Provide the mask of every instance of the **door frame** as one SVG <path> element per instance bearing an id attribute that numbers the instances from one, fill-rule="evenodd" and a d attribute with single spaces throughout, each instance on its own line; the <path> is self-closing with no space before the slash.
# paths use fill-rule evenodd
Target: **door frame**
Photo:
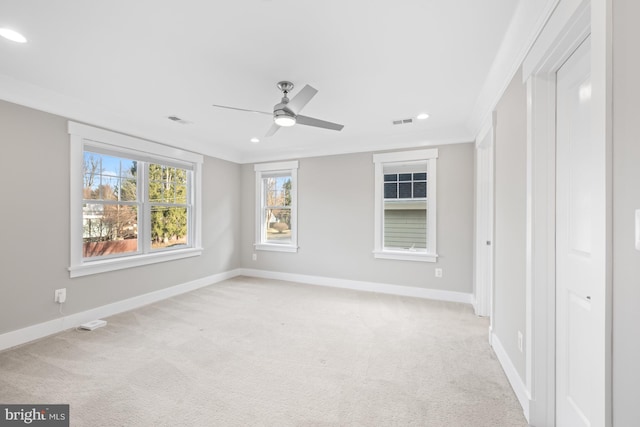
<path id="1" fill-rule="evenodd" d="M 555 110 L 556 106 L 555 73 L 580 44 L 590 35 L 592 50 L 592 98 L 594 130 L 598 139 L 603 142 L 602 152 L 605 181 L 600 189 L 608 202 L 598 218 L 603 221 L 601 254 L 605 260 L 602 273 L 605 284 L 602 295 L 605 324 L 599 326 L 605 339 L 604 372 L 604 385 L 605 411 L 603 425 L 611 426 L 611 291 L 612 287 L 611 250 L 611 145 L 611 0 L 561 0 L 523 63 L 523 78 L 527 85 L 528 122 L 527 137 L 527 183 L 526 330 L 526 386 L 531 398 L 529 412 L 529 423 L 538 426 L 555 426 L 555 391 L 555 259 L 555 196 L 556 165 L 555 158 Z"/>
<path id="2" fill-rule="evenodd" d="M 476 155 L 475 162 L 476 166 L 475 211 L 475 243 L 474 290 L 475 298 L 474 309 L 476 315 L 488 317 L 490 321 L 489 334 L 489 340 L 492 335 L 493 301 L 493 243 L 494 237 L 493 233 L 494 203 L 494 177 L 495 111 L 492 115 L 491 122 L 486 124 L 478 135 L 475 145 Z M 488 182 L 487 195 L 483 191 L 483 182 Z"/>

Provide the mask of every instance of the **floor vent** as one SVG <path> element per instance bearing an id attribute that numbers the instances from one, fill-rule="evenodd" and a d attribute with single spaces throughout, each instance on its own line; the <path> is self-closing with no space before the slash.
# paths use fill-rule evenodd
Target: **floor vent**
<path id="1" fill-rule="evenodd" d="M 107 322 L 103 320 L 94 320 L 80 325 L 79 328 L 85 330 L 92 331 L 98 328 L 103 327 L 107 325 Z"/>

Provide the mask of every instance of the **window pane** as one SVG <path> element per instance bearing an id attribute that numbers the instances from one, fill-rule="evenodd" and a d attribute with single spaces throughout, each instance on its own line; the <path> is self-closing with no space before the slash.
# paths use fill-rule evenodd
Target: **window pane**
<path id="1" fill-rule="evenodd" d="M 187 203 L 187 188 L 188 170 L 156 164 L 149 164 L 149 193 L 148 198 L 150 202 L 169 203 L 179 203 L 183 204 Z"/>
<path id="2" fill-rule="evenodd" d="M 412 179 L 412 174 L 408 173 L 404 173 L 406 174 L 399 174 L 399 181 L 411 181 Z"/>
<path id="3" fill-rule="evenodd" d="M 427 237 L 426 222 L 426 209 L 422 207 L 415 209 L 405 206 L 401 207 L 396 204 L 386 204 L 384 212 L 384 247 L 400 249 L 425 250 Z"/>
<path id="4" fill-rule="evenodd" d="M 286 176 L 284 177 L 269 177 L 263 179 L 263 186 L 265 193 L 265 206 L 270 207 L 278 207 L 291 206 L 291 176 Z"/>
<path id="5" fill-rule="evenodd" d="M 188 245 L 188 211 L 187 207 L 171 207 L 151 205 L 151 245 L 152 249 L 160 249 L 172 247 Z"/>
<path id="6" fill-rule="evenodd" d="M 265 228 L 266 232 L 264 237 L 266 242 L 273 243 L 291 243 L 291 208 L 286 208 L 284 209 L 265 209 L 263 219 L 265 222 Z"/>
<path id="7" fill-rule="evenodd" d="M 413 197 L 416 198 L 423 198 L 427 197 L 427 183 L 425 182 L 415 182 L 414 185 L 414 192 Z"/>
<path id="8" fill-rule="evenodd" d="M 397 181 L 397 174 L 385 174 L 384 177 L 384 181 Z"/>
<path id="9" fill-rule="evenodd" d="M 93 203 L 84 203 L 83 208 L 83 257 L 91 257 L 131 252 L 136 252 L 138 248 L 137 239 L 138 221 L 137 216 L 137 206 L 128 205 Z"/>
<path id="10" fill-rule="evenodd" d="M 414 173 L 413 175 L 413 179 L 416 181 L 425 181 L 426 179 L 427 174 L 425 173 Z"/>
<path id="11" fill-rule="evenodd" d="M 175 198 L 174 203 L 181 204 L 187 204 L 187 185 L 185 184 L 178 184 L 175 188 Z"/>
<path id="12" fill-rule="evenodd" d="M 85 151 L 83 162 L 83 181 L 84 185 L 83 194 L 83 199 L 92 200 L 133 201 L 137 200 L 137 179 L 136 175 L 137 169 L 137 162 L 131 159 L 116 157 Z"/>
<path id="13" fill-rule="evenodd" d="M 394 181 L 394 183 L 385 183 L 384 186 L 384 198 L 387 199 L 393 199 L 397 198 L 397 185 Z"/>
<path id="14" fill-rule="evenodd" d="M 412 196 L 412 183 L 410 182 L 402 182 L 400 183 L 399 184 L 399 198 L 411 198 Z"/>

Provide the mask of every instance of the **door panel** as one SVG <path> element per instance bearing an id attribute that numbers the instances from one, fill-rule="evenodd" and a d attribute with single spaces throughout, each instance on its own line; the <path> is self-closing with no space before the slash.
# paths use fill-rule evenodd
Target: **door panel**
<path id="1" fill-rule="evenodd" d="M 557 73 L 557 144 L 556 261 L 556 409 L 557 427 L 594 426 L 594 415 L 600 413 L 599 405 L 604 405 L 598 397 L 595 373 L 600 369 L 597 354 L 604 351 L 604 345 L 595 334 L 599 320 L 597 311 L 592 309 L 592 296 L 597 286 L 597 261 L 593 255 L 593 244 L 594 208 L 596 203 L 605 203 L 605 200 L 594 200 L 597 194 L 594 190 L 596 165 L 599 160 L 595 152 L 593 133 L 591 126 L 591 101 L 590 42 L 588 38 L 571 56 Z"/>

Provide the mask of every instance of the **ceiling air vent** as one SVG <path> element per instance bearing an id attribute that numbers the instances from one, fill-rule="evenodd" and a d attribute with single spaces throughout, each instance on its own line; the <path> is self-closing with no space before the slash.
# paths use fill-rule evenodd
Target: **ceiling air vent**
<path id="1" fill-rule="evenodd" d="M 394 120 L 392 121 L 393 125 L 401 125 L 414 123 L 412 122 L 415 121 L 411 118 L 406 119 Z"/>
<path id="2" fill-rule="evenodd" d="M 179 117 L 175 116 L 168 116 L 167 118 L 172 121 L 182 124 L 190 124 L 191 122 L 184 120 Z"/>

